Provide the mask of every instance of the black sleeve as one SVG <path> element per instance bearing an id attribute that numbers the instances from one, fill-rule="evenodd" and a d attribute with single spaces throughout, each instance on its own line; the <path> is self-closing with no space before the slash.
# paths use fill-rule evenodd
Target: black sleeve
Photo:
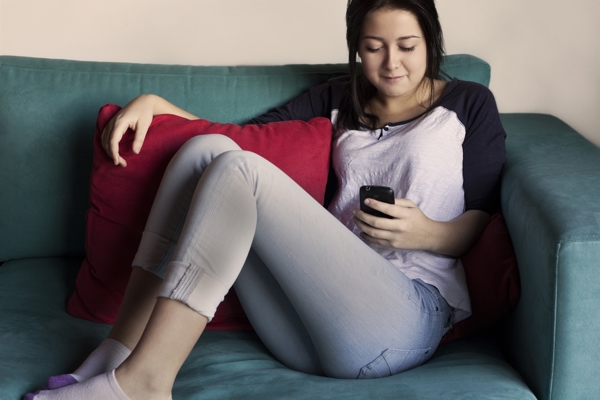
<path id="1" fill-rule="evenodd" d="M 505 142 L 506 134 L 502 126 L 496 103 L 491 91 L 483 86 L 475 84 L 469 84 L 478 86 L 466 99 L 464 121 L 466 129 L 466 135 L 463 144 L 463 170 L 465 201 L 465 210 L 480 210 L 492 214 L 498 211 L 500 206 L 500 183 L 502 170 L 505 160 Z"/>
<path id="2" fill-rule="evenodd" d="M 341 78 L 332 78 L 328 82 L 313 87 L 284 105 L 273 109 L 258 117 L 254 118 L 247 122 L 249 124 L 261 124 L 279 121 L 298 120 L 307 121 L 316 117 L 324 117 L 331 118 L 331 111 L 337 107 L 346 86 L 347 78 L 343 77 Z"/>

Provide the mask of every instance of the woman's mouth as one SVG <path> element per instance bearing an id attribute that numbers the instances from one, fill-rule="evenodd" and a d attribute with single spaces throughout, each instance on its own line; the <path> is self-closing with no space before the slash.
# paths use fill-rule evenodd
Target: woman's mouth
<path id="1" fill-rule="evenodd" d="M 399 81 L 404 77 L 402 76 L 397 76 L 393 77 L 384 77 L 385 80 L 389 83 L 394 83 Z"/>

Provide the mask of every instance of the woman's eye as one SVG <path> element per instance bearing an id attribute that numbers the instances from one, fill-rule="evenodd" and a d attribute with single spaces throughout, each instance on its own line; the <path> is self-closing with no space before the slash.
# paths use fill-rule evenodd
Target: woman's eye
<path id="1" fill-rule="evenodd" d="M 400 50 L 406 52 L 410 52 L 414 51 L 416 46 L 413 46 L 408 48 L 406 47 L 400 47 Z"/>
<path id="2" fill-rule="evenodd" d="M 380 50 L 380 48 L 368 48 L 367 46 L 367 51 L 373 53 L 374 53 Z"/>

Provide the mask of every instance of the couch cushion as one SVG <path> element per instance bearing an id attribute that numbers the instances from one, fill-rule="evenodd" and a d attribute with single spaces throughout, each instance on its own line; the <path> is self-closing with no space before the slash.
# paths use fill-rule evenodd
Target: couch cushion
<path id="1" fill-rule="evenodd" d="M 328 398 L 357 399 L 453 399 L 465 398 L 488 399 L 536 399 L 520 377 L 502 358 L 493 340 L 481 337 L 460 340 L 441 346 L 430 362 L 413 370 L 387 378 L 371 380 L 342 380 L 308 375 L 290 370 L 275 360 L 252 332 L 217 332 L 213 331 L 203 334 L 176 380 L 173 396 L 177 400 L 196 399 L 323 399 Z M 8 262 L 0 267 L 0 370 L 0 398 L 8 400 L 17 400 L 26 392 L 39 388 L 49 375 L 72 371 L 107 334 L 110 326 L 85 321 L 68 316 L 64 310 L 81 259 L 38 258 Z"/>
<path id="2" fill-rule="evenodd" d="M 197 135 L 219 133 L 231 138 L 243 149 L 255 152 L 273 163 L 294 180 L 319 202 L 323 204 L 329 169 L 329 160 L 332 131 L 331 122 L 325 118 L 315 118 L 307 122 L 297 121 L 276 122 L 262 125 L 240 125 L 215 123 L 205 120 L 190 121 L 173 115 L 162 115 L 155 117 L 150 126 L 141 152 L 136 156 L 131 149 L 134 135 L 133 131 L 128 131 L 121 142 L 120 154 L 129 162 L 126 168 L 116 166 L 102 147 L 101 137 L 104 127 L 121 107 L 108 105 L 100 109 L 94 143 L 93 166 L 90 189 L 91 193 L 90 206 L 87 217 L 86 256 L 78 275 L 75 292 L 69 301 L 67 310 L 71 315 L 97 322 L 114 323 L 130 275 L 132 263 L 157 191 L 170 159 L 187 140 Z M 209 324 L 210 329 L 251 329 L 233 291 L 218 308 L 214 319 Z"/>
<path id="3" fill-rule="evenodd" d="M 496 213 L 492 217 L 490 222 L 472 249 L 462 256 L 472 309 L 472 315 L 454 324 L 451 330 L 447 332 L 441 342 L 445 343 L 483 331 L 501 323 L 515 308 L 520 297 L 519 273 L 516 259 L 510 237 L 502 214 Z"/>

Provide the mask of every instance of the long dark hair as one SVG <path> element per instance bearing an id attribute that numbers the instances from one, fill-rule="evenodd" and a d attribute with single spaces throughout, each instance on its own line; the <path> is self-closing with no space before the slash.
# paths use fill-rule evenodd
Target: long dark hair
<path id="1" fill-rule="evenodd" d="M 346 19 L 347 31 L 346 36 L 349 53 L 349 89 L 341 103 L 336 125 L 338 129 L 359 129 L 360 123 L 365 123 L 372 129 L 376 129 L 380 122 L 377 116 L 372 113 L 365 111 L 369 102 L 376 94 L 376 89 L 368 80 L 356 60 L 365 19 L 376 11 L 384 9 L 397 9 L 410 12 L 415 16 L 423 33 L 427 49 L 426 70 L 424 78 L 420 84 L 419 88 L 428 80 L 430 91 L 429 104 L 422 104 L 428 111 L 433 103 L 435 86 L 433 81 L 440 76 L 441 70 L 440 66 L 444 52 L 444 44 L 442 31 L 434 0 L 348 0 Z"/>

